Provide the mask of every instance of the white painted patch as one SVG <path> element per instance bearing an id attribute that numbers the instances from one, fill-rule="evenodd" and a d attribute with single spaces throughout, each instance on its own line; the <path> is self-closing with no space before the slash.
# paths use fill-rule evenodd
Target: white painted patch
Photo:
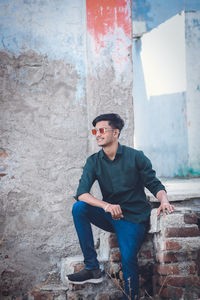
<path id="1" fill-rule="evenodd" d="M 186 91 L 186 87 L 185 48 L 185 16 L 184 12 L 182 14 L 178 14 L 156 28 L 142 37 L 142 48 L 141 55 L 142 61 L 147 94 L 148 97 L 158 95 L 177 93 Z"/>

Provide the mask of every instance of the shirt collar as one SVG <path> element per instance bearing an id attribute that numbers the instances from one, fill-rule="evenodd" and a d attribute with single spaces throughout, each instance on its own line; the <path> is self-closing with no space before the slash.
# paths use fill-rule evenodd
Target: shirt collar
<path id="1" fill-rule="evenodd" d="M 122 146 L 119 142 L 118 144 L 118 148 L 116 154 L 115 158 L 116 157 L 119 155 L 122 155 Z M 102 159 L 103 158 L 107 158 L 107 157 L 104 152 L 102 148 L 100 151 L 100 158 Z"/>

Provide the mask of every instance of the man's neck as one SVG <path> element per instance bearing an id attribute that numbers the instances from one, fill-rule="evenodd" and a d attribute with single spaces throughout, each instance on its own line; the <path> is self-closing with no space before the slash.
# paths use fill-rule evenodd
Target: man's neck
<path id="1" fill-rule="evenodd" d="M 107 155 L 110 160 L 114 160 L 117 152 L 118 146 L 118 141 L 115 143 L 114 143 L 111 145 L 104 147 L 103 148 L 104 153 Z"/>

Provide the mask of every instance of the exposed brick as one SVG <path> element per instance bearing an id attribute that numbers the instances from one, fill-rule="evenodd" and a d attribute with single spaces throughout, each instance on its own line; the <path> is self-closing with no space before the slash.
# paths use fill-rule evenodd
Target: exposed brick
<path id="1" fill-rule="evenodd" d="M 152 252 L 149 250 L 144 250 L 140 251 L 139 255 L 141 258 L 150 259 L 153 257 Z"/>
<path id="2" fill-rule="evenodd" d="M 86 284 L 80 284 L 82 285 L 78 284 L 72 284 L 72 286 L 71 290 L 75 292 L 76 291 L 77 291 L 81 290 L 85 288 Z"/>
<path id="3" fill-rule="evenodd" d="M 111 249 L 114 248 L 118 248 L 119 247 L 118 244 L 117 238 L 115 234 L 111 234 L 109 238 L 109 245 Z"/>
<path id="4" fill-rule="evenodd" d="M 196 271 L 197 267 L 196 264 L 192 264 L 190 265 L 189 266 L 189 274 L 196 274 L 196 273 L 197 269 Z"/>
<path id="5" fill-rule="evenodd" d="M 0 173 L 0 177 L 3 177 L 7 175 L 8 174 L 2 173 Z"/>
<path id="6" fill-rule="evenodd" d="M 74 294 L 72 295 L 67 295 L 67 300 L 78 300 L 78 296 Z"/>
<path id="7" fill-rule="evenodd" d="M 168 250 L 175 250 L 176 251 L 181 249 L 182 247 L 178 242 L 170 241 L 166 241 L 165 245 L 165 249 Z"/>
<path id="8" fill-rule="evenodd" d="M 161 275 L 177 275 L 179 274 L 179 270 L 177 265 L 173 265 L 172 264 L 168 265 L 157 265 L 156 268 L 157 273 Z"/>
<path id="9" fill-rule="evenodd" d="M 2 296 L 7 297 L 9 296 L 9 291 L 7 289 L 6 291 L 4 290 L 2 291 L 1 292 Z"/>
<path id="10" fill-rule="evenodd" d="M 200 277 L 200 250 L 198 250 L 197 255 L 196 263 L 197 267 L 197 272 Z"/>
<path id="11" fill-rule="evenodd" d="M 184 216 L 184 222 L 187 224 L 198 224 L 198 218 L 196 214 L 194 213 L 185 213 Z"/>
<path id="12" fill-rule="evenodd" d="M 167 228 L 165 232 L 165 237 L 195 237 L 200 236 L 200 232 L 197 226 L 193 227 L 188 227 L 182 228 L 184 227 L 178 228 Z"/>
<path id="13" fill-rule="evenodd" d="M 178 260 L 175 254 L 173 253 L 158 253 L 156 256 L 157 261 L 161 263 L 165 263 L 178 262 Z"/>
<path id="14" fill-rule="evenodd" d="M 200 276 L 194 276 L 192 279 L 192 284 L 196 286 L 198 286 L 199 290 L 200 288 Z"/>
<path id="15" fill-rule="evenodd" d="M 192 285 L 196 284 L 195 285 L 199 284 L 199 280 L 198 276 L 164 276 L 160 276 L 157 281 L 160 286 L 167 286 L 184 287 L 188 285 Z"/>
<path id="16" fill-rule="evenodd" d="M 110 298 L 109 294 L 107 293 L 102 293 L 98 295 L 97 300 L 109 300 Z"/>
<path id="17" fill-rule="evenodd" d="M 120 251 L 113 251 L 110 255 L 110 261 L 115 262 L 120 262 L 121 260 L 121 256 Z"/>
<path id="18" fill-rule="evenodd" d="M 6 152 L 0 152 L 0 157 L 6 158 L 8 155 Z"/>
<path id="19" fill-rule="evenodd" d="M 44 295 L 36 295 L 35 297 L 34 295 L 34 300 L 47 300 L 48 298 L 48 296 Z"/>
<path id="20" fill-rule="evenodd" d="M 170 300 L 173 299 L 177 299 L 181 298 L 181 297 L 183 294 L 183 290 L 181 288 L 169 287 L 164 287 L 166 288 L 158 289 L 157 290 L 158 294 L 159 292 L 159 296 L 170 299 Z"/>
<path id="21" fill-rule="evenodd" d="M 49 292 L 45 293 L 37 292 L 32 292 L 33 297 L 34 295 L 34 300 L 53 300 L 53 296 L 55 296 L 51 293 L 47 293 Z"/>

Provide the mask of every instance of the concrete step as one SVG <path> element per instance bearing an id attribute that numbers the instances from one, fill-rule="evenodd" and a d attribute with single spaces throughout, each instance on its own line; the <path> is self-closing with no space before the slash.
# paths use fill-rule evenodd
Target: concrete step
<path id="1" fill-rule="evenodd" d="M 60 283 L 52 283 L 51 280 L 45 285 L 44 285 L 38 290 L 33 293 L 34 300 L 40 300 L 44 298 L 48 300 L 52 300 L 56 298 L 56 300 L 66 300 L 64 299 L 73 300 L 104 300 L 111 299 L 115 300 L 122 299 L 122 291 L 120 290 L 119 281 L 115 278 L 111 279 L 110 271 L 110 267 L 107 259 L 105 262 L 105 258 L 98 257 L 101 269 L 103 273 L 103 283 L 93 284 L 87 283 L 82 285 L 78 285 L 69 283 L 66 275 L 76 272 L 84 268 L 83 257 L 81 256 L 74 256 L 62 260 L 61 265 L 61 274 Z"/>

